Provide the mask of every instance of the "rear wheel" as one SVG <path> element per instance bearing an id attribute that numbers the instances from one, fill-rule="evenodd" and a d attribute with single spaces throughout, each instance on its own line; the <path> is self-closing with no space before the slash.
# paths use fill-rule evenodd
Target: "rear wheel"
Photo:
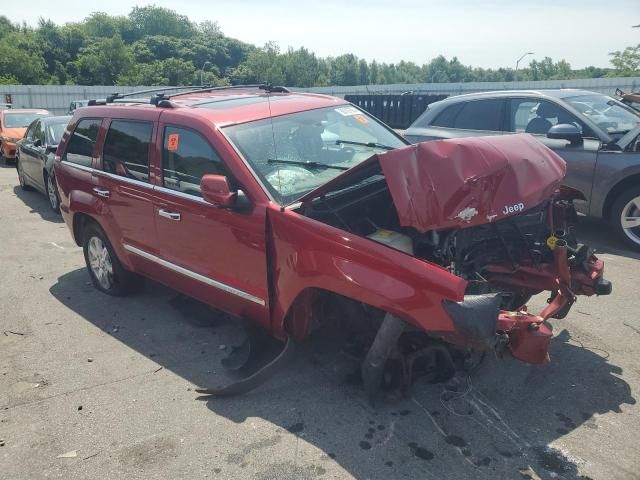
<path id="1" fill-rule="evenodd" d="M 83 244 L 83 250 L 86 263 L 92 282 L 97 289 L 112 296 L 124 296 L 134 293 L 140 289 L 143 281 L 141 277 L 124 269 L 117 257 L 108 239 L 102 229 L 96 223 L 91 223 L 84 229 Z"/>
<path id="2" fill-rule="evenodd" d="M 635 250 L 640 251 L 640 186 L 636 186 L 623 191 L 617 198 L 612 206 L 610 219 L 619 236 L 625 241 L 627 245 Z"/>
<path id="3" fill-rule="evenodd" d="M 60 213 L 60 204 L 58 192 L 57 187 L 54 176 L 46 173 L 44 173 L 45 186 L 50 205 L 52 209 L 55 213 Z"/>

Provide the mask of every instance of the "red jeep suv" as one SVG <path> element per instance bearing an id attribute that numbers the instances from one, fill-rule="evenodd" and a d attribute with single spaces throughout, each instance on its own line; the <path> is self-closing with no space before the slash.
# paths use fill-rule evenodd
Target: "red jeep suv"
<path id="1" fill-rule="evenodd" d="M 564 318 L 577 295 L 609 294 L 612 285 L 603 278 L 603 264 L 588 247 L 577 242 L 574 235 L 575 212 L 571 201 L 581 193 L 559 186 L 567 168 L 563 159 L 528 135 L 456 139 L 409 145 L 396 133 L 365 112 L 337 97 L 289 92 L 286 88 L 261 85 L 202 89 L 135 100 L 118 94 L 76 111 L 58 148 L 55 167 L 63 216 L 77 244 L 82 246 L 93 285 L 107 294 L 121 295 L 135 291 L 144 275 L 238 317 L 250 320 L 279 339 L 303 339 L 324 322 L 328 305 L 341 312 L 340 327 L 365 344 L 362 371 L 365 387 L 372 395 L 381 387 L 389 364 L 400 361 L 405 381 L 418 357 L 440 358 L 454 351 L 484 350 L 509 351 L 517 358 L 531 363 L 545 362 L 551 333 L 547 318 Z M 549 306 L 537 316 L 525 310 L 529 297 L 549 290 Z"/>

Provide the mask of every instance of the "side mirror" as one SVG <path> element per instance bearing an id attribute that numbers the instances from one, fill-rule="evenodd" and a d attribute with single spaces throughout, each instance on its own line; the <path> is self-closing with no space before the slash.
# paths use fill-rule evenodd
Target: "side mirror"
<path id="1" fill-rule="evenodd" d="M 39 139 L 35 139 L 33 143 L 33 144 L 34 147 L 38 147 L 42 146 L 41 140 Z"/>
<path id="2" fill-rule="evenodd" d="M 200 183 L 201 192 L 204 200 L 214 205 L 221 207 L 230 207 L 234 204 L 237 197 L 237 192 L 231 192 L 227 177 L 222 175 L 217 175 L 209 174 L 203 176 Z"/>
<path id="3" fill-rule="evenodd" d="M 571 124 L 556 124 L 550 128 L 547 134 L 547 138 L 552 139 L 557 139 L 566 140 L 573 144 L 579 144 L 583 142 L 582 132 L 580 128 L 575 125 Z"/>

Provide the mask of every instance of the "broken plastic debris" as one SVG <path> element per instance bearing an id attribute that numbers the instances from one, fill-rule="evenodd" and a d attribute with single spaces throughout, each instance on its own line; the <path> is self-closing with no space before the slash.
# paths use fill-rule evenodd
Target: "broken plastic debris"
<path id="1" fill-rule="evenodd" d="M 67 452 L 57 456 L 57 458 L 73 458 L 77 457 L 77 450 L 73 450 L 68 452 Z"/>
<path id="2" fill-rule="evenodd" d="M 472 218 L 478 214 L 478 210 L 475 208 L 471 207 L 467 207 L 458 213 L 458 215 L 454 218 L 457 218 L 461 220 L 466 222 L 470 222 Z"/>

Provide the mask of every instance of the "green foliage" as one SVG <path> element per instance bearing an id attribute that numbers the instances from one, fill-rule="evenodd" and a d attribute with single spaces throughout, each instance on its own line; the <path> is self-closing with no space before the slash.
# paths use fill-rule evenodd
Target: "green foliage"
<path id="1" fill-rule="evenodd" d="M 141 7 L 134 7 L 129 15 L 129 19 L 133 24 L 135 29 L 140 37 L 151 35 L 162 35 L 179 38 L 188 38 L 194 33 L 195 27 L 187 17 L 172 10 L 161 7 L 152 5 Z"/>
<path id="2" fill-rule="evenodd" d="M 610 53 L 611 57 L 611 62 L 615 69 L 615 76 L 635 76 L 640 74 L 640 44 L 633 47 L 628 47 L 623 50 Z"/>
<path id="3" fill-rule="evenodd" d="M 369 62 L 350 53 L 321 59 L 305 48 L 281 50 L 276 43 L 270 42 L 259 48 L 224 35 L 215 21 L 196 23 L 172 10 L 154 5 L 133 8 L 128 16 L 114 16 L 96 11 L 81 22 L 58 25 L 42 17 L 35 28 L 14 23 L 0 15 L 0 83 L 114 85 L 180 85 L 204 83 L 218 85 L 268 82 L 297 87 L 344 85 L 435 83 L 481 81 L 496 82 L 640 75 L 640 45 L 611 53 L 612 68 L 589 67 L 574 71 L 566 60 L 554 61 L 549 57 L 531 62 L 516 72 L 513 68 L 484 69 L 463 65 L 457 57 L 448 59 L 441 55 L 422 65 L 405 61 L 394 63 Z"/>
<path id="4" fill-rule="evenodd" d="M 4 78 L 15 78 L 19 83 L 32 84 L 37 84 L 45 82 L 47 78 L 46 69 L 46 64 L 43 57 L 38 51 L 38 47 L 37 40 L 32 32 L 24 33 L 12 32 L 3 36 L 0 40 L 0 71 Z"/>

